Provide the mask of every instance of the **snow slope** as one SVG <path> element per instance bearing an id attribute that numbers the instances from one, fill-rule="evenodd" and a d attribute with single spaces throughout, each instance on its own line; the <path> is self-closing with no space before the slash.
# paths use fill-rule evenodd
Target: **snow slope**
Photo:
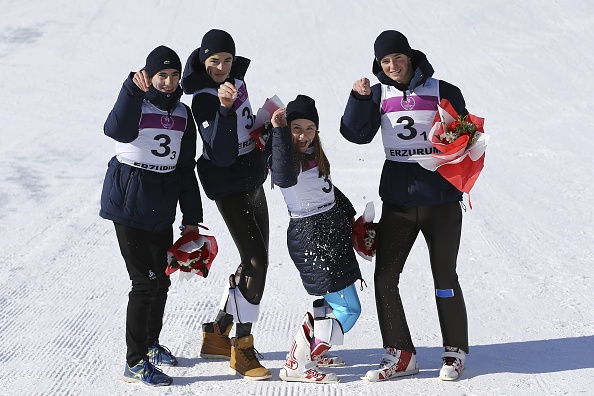
<path id="1" fill-rule="evenodd" d="M 443 2 L 318 1 L 201 1 L 197 2 L 32 0 L 0 3 L 0 67 L 2 167 L 0 185 L 0 395 L 389 395 L 491 395 L 594 394 L 594 301 L 592 289 L 594 274 L 593 185 L 590 143 L 594 16 L 594 3 L 584 0 L 569 1 L 481 2 L 462 0 Z M 175 378 L 173 387 L 156 389 L 121 381 L 125 354 L 124 319 L 129 283 L 112 224 L 98 217 L 99 196 L 106 165 L 113 152 L 113 142 L 102 134 L 102 125 L 128 72 L 143 67 L 146 54 L 159 43 L 174 47 L 184 62 L 209 28 L 222 28 L 234 35 L 239 54 L 253 59 L 247 78 L 254 107 L 276 93 L 287 103 L 301 92 L 317 99 L 322 137 L 333 167 L 333 181 L 348 195 L 360 213 L 369 199 L 381 208 L 377 188 L 383 155 L 379 136 L 371 145 L 359 146 L 346 142 L 337 129 L 353 81 L 364 76 L 370 77 L 374 38 L 385 29 L 401 29 L 414 47 L 424 51 L 436 70 L 436 75 L 461 87 L 471 112 L 486 118 L 486 131 L 492 135 L 484 171 L 472 193 L 473 209 L 465 213 L 459 271 L 469 314 L 471 353 L 461 380 L 451 383 L 438 382 L 441 341 L 425 244 L 420 237 L 410 256 L 400 285 L 421 368 L 420 375 L 376 384 L 361 382 L 359 377 L 379 363 L 382 352 L 373 294 L 373 264 L 360 262 L 368 287 L 360 293 L 364 314 L 338 350 L 350 365 L 334 370 L 343 382 L 335 385 L 287 384 L 277 376 L 297 325 L 312 300 L 303 290 L 285 247 L 286 210 L 279 190 L 267 190 L 271 220 L 270 267 L 260 322 L 255 326 L 256 346 L 275 375 L 271 381 L 249 382 L 227 374 L 227 363 L 199 359 L 200 324 L 213 318 L 227 276 L 236 268 L 239 259 L 215 206 L 205 198 L 205 223 L 219 240 L 220 252 L 209 277 L 180 282 L 174 274 L 161 341 L 179 357 L 181 366 L 164 370 Z"/>

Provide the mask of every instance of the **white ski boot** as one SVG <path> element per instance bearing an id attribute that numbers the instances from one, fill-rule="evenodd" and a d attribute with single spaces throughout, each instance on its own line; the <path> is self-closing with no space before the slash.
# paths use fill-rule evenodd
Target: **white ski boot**
<path id="1" fill-rule="evenodd" d="M 327 353 L 322 353 L 324 354 L 317 355 L 313 357 L 319 367 L 341 367 L 346 365 L 345 361 L 341 357 Z"/>
<path id="2" fill-rule="evenodd" d="M 335 383 L 339 382 L 339 378 L 333 373 L 327 373 L 319 369 L 316 361 L 311 358 L 311 341 L 313 334 L 313 318 L 308 311 L 297 333 L 291 349 L 287 355 L 286 360 L 279 373 L 280 379 L 284 381 L 321 383 Z"/>
<path id="3" fill-rule="evenodd" d="M 439 379 L 447 381 L 452 381 L 457 379 L 460 375 L 464 368 L 466 357 L 466 353 L 462 350 L 456 347 L 445 346 L 445 351 L 442 355 L 443 365 L 440 371 Z"/>
<path id="4" fill-rule="evenodd" d="M 333 316 L 332 309 L 323 298 L 314 302 L 314 306 L 313 337 L 311 343 L 311 353 L 312 359 L 316 361 L 319 367 L 338 367 L 346 365 L 344 360 L 338 356 L 330 354 L 327 351 L 334 345 L 342 345 L 344 341 L 344 334 L 341 325 Z"/>
<path id="5" fill-rule="evenodd" d="M 379 368 L 375 370 L 369 370 L 362 379 L 372 382 L 387 380 L 393 378 L 416 374 L 420 371 L 416 359 L 415 355 L 412 351 L 401 350 L 393 348 L 386 348 L 386 353 L 382 358 Z"/>

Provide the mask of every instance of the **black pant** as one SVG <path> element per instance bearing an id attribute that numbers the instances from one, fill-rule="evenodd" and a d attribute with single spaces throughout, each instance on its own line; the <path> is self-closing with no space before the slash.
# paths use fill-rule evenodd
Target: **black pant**
<path id="1" fill-rule="evenodd" d="M 456 265 L 461 233 L 462 215 L 460 203 L 456 201 L 440 205 L 404 208 L 388 203 L 383 204 L 381 217 L 378 227 L 378 237 L 376 265 L 374 277 L 375 285 L 376 304 L 381 333 L 384 347 L 392 347 L 411 351 L 415 351 L 407 323 L 398 288 L 400 274 L 404 267 L 407 258 L 420 231 L 422 232 L 428 247 L 434 286 L 436 290 L 436 301 L 443 341 L 443 345 L 459 347 L 468 353 L 468 330 L 466 309 L 456 270 Z"/>
<path id="2" fill-rule="evenodd" d="M 139 360 L 147 358 L 148 347 L 154 344 L 158 339 L 162 328 L 164 311 L 166 303 L 168 290 L 171 283 L 169 277 L 164 274 L 167 263 L 167 250 L 173 243 L 173 231 L 171 226 L 160 232 L 150 232 L 114 223 L 121 253 L 125 261 L 132 285 L 128 301 L 126 323 L 127 362 L 130 367 L 134 366 Z"/>
<path id="3" fill-rule="evenodd" d="M 267 203 L 263 188 L 261 186 L 251 191 L 235 193 L 216 200 L 217 206 L 223 218 L 239 252 L 241 262 L 236 272 L 235 281 L 244 297 L 252 304 L 260 304 L 265 285 L 268 263 L 269 223 Z"/>

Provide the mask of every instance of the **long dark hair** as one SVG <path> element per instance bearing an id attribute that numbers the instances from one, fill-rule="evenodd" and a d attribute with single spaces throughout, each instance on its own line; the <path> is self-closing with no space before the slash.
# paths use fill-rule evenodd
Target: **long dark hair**
<path id="1" fill-rule="evenodd" d="M 309 162 L 312 160 L 316 160 L 319 172 L 319 177 L 326 177 L 330 175 L 330 165 L 322 147 L 321 141 L 319 137 L 319 131 L 316 130 L 315 136 L 311 145 L 313 148 L 313 153 L 310 154 L 301 152 L 295 144 L 293 147 L 294 151 L 295 165 L 298 172 L 309 169 Z"/>

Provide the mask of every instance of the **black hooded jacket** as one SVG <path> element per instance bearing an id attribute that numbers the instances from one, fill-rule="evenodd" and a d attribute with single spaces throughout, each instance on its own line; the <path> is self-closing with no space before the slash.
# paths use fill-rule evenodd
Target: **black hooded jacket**
<path id="1" fill-rule="evenodd" d="M 371 95 L 361 95 L 353 90 L 350 96 L 341 121 L 340 132 L 348 141 L 359 144 L 366 144 L 371 142 L 381 126 L 381 84 L 390 85 L 401 91 L 404 97 L 421 85 L 425 84 L 427 80 L 433 76 L 434 70 L 424 54 L 417 50 L 413 50 L 412 64 L 414 71 L 412 79 L 408 85 L 401 84 L 389 78 L 382 70 L 378 62 L 374 60 L 372 71 L 381 83 L 371 86 Z M 424 205 L 433 205 L 462 200 L 462 193 L 458 190 L 437 172 L 432 172 L 425 169 L 417 163 L 386 160 L 383 166 L 379 190 L 379 194 L 383 201 L 406 207 L 412 207 Z M 438 79 L 440 99 L 447 98 L 460 116 L 468 114 L 463 97 L 458 87 Z"/>
<path id="2" fill-rule="evenodd" d="M 172 225 L 175 220 L 178 201 L 183 215 L 182 224 L 197 225 L 203 221 L 201 198 L 195 172 L 196 130 L 189 107 L 179 101 L 182 94 L 181 87 L 173 94 L 162 93 L 152 87 L 145 94 L 132 80 L 133 72 L 124 82 L 117 100 L 104 125 L 104 133 L 118 142 L 125 143 L 133 142 L 139 135 L 139 125 L 141 120 L 143 100 L 147 100 L 163 111 L 171 112 L 179 106 L 184 106 L 187 113 L 187 120 L 175 170 L 167 173 L 159 173 L 122 163 L 114 156 L 109 162 L 102 191 L 100 216 L 120 224 L 153 232 L 159 232 Z"/>
<path id="3" fill-rule="evenodd" d="M 206 88 L 218 89 L 219 85 L 207 73 L 204 64 L 200 62 L 198 56 L 200 47 L 192 52 L 187 61 L 183 72 L 182 83 L 185 93 L 194 95 L 192 102 L 192 110 L 208 159 L 203 155 L 198 160 L 198 174 L 205 192 L 210 199 L 214 200 L 233 193 L 250 190 L 262 185 L 266 178 L 267 174 L 260 150 L 255 149 L 246 154 L 238 156 L 237 115 L 234 108 L 228 109 L 221 106 L 218 96 L 208 92 L 194 93 Z M 234 59 L 230 74 L 229 82 L 235 83 L 236 79 L 245 82 L 244 77 L 250 62 L 249 59 L 238 56 Z"/>

